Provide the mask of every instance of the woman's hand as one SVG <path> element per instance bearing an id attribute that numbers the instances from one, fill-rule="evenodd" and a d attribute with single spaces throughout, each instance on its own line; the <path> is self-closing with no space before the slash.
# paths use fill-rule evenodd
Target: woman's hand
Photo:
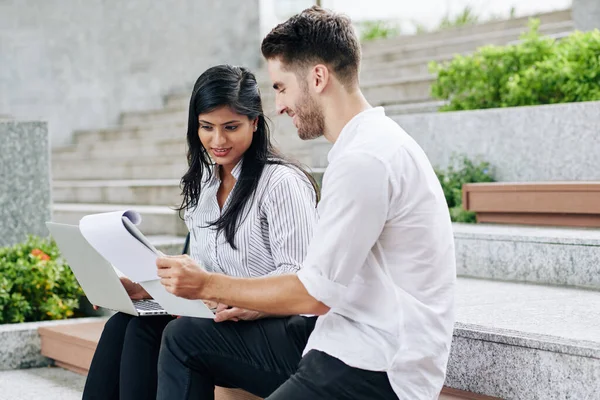
<path id="1" fill-rule="evenodd" d="M 236 307 L 230 308 L 226 305 L 222 304 L 219 304 L 216 311 L 215 316 L 215 322 L 233 321 L 236 322 L 240 320 L 247 321 L 259 319 L 266 317 L 266 314 L 256 311 L 244 309 Z"/>

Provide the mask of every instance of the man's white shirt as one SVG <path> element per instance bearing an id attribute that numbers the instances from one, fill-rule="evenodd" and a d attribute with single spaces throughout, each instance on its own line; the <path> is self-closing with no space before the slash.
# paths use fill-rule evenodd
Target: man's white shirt
<path id="1" fill-rule="evenodd" d="M 313 349 L 322 351 L 353 367 L 375 371 L 385 371 L 397 396 L 406 400 L 437 399 L 443 384 L 451 344 L 454 320 L 455 255 L 452 228 L 446 201 L 442 189 L 430 163 L 420 146 L 378 107 L 364 111 L 348 122 L 328 155 L 329 165 L 324 175 L 322 198 L 318 208 L 320 217 L 305 260 L 298 276 L 311 295 L 331 308 L 328 313 L 320 317 L 303 353 Z"/>

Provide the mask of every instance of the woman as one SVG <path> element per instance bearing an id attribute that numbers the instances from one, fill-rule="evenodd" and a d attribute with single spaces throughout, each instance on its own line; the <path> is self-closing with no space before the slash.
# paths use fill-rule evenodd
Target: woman
<path id="1" fill-rule="evenodd" d="M 317 190 L 313 179 L 304 171 L 278 154 L 272 146 L 255 76 L 245 68 L 222 65 L 208 69 L 197 79 L 190 101 L 187 138 L 189 169 L 181 180 L 183 200 L 180 209 L 190 233 L 190 256 L 210 271 L 244 277 L 253 277 L 296 272 L 303 261 L 316 219 Z M 94 356 L 84 390 L 83 399 L 156 399 L 156 368 L 162 332 L 172 317 L 138 317 L 117 313 L 106 324 Z M 132 299 L 150 298 L 143 288 L 123 277 L 122 282 Z M 251 310 L 239 310 L 230 321 L 247 320 L 267 317 Z M 225 319 L 220 312 L 228 306 L 218 305 L 215 324 Z"/>

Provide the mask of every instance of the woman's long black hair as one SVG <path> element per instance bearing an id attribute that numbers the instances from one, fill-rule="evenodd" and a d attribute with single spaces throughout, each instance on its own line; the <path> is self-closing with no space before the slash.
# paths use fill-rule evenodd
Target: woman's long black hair
<path id="1" fill-rule="evenodd" d="M 197 206 L 203 185 L 210 179 L 213 162 L 199 139 L 199 123 L 198 116 L 224 106 L 228 106 L 236 113 L 247 116 L 251 120 L 258 118 L 257 129 L 253 134 L 251 145 L 244 154 L 240 175 L 232 192 L 228 206 L 217 220 L 210 223 L 209 226 L 220 231 L 224 231 L 227 242 L 236 250 L 234 238 L 246 205 L 253 197 L 266 164 L 282 164 L 297 168 L 307 176 L 315 191 L 315 206 L 318 199 L 318 191 L 315 179 L 297 164 L 283 158 L 271 144 L 269 127 L 264 116 L 259 88 L 254 74 L 242 67 L 226 65 L 220 65 L 208 69 L 199 77 L 194 86 L 190 102 L 187 136 L 189 169 L 181 179 L 183 201 L 178 210 L 182 211 Z"/>

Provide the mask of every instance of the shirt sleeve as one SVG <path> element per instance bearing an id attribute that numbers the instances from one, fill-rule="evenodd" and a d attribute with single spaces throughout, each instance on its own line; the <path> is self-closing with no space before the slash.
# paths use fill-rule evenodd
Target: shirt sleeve
<path id="1" fill-rule="evenodd" d="M 325 174 L 321 201 L 319 205 L 319 220 L 306 259 L 298 276 L 311 296 L 332 308 L 340 305 L 347 287 L 363 266 L 372 248 L 378 240 L 387 219 L 390 194 L 389 173 L 383 162 L 370 155 L 361 153 L 344 156 L 330 164 Z"/>
<path id="2" fill-rule="evenodd" d="M 290 170 L 275 184 L 268 194 L 265 204 L 265 209 L 269 230 L 269 243 L 273 260 L 275 264 L 275 270 L 266 275 L 279 275 L 289 273 L 297 273 L 304 261 L 317 219 L 316 196 L 308 180 L 298 172 Z"/>

